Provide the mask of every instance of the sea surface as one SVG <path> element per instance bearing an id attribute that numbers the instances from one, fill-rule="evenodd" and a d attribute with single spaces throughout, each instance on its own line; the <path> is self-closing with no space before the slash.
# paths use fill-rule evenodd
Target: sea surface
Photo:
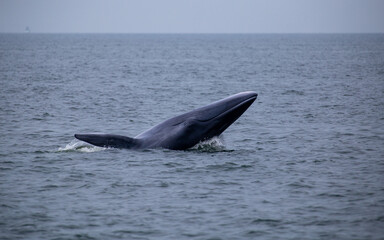
<path id="1" fill-rule="evenodd" d="M 384 239 L 384 34 L 181 34 L 0 34 L 0 239 L 217 239 Z M 108 149 L 91 146 L 75 139 L 73 134 L 97 132 L 134 136 L 162 121 L 242 91 L 255 91 L 260 95 L 253 104 L 223 135 L 185 151 L 159 149 L 141 150 Z"/>

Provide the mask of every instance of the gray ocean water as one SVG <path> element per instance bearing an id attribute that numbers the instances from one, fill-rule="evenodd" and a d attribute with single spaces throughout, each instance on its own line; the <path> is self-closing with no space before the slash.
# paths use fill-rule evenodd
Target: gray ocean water
<path id="1" fill-rule="evenodd" d="M 84 34 L 0 34 L 0 239 L 384 239 L 384 34 L 307 34 L 236 35 Z M 252 106 L 220 137 L 184 152 L 159 149 L 134 151 L 93 147 L 74 139 L 73 133 L 99 132 L 120 134 L 132 137 L 166 119 L 239 92 L 254 90 L 260 95 Z"/>

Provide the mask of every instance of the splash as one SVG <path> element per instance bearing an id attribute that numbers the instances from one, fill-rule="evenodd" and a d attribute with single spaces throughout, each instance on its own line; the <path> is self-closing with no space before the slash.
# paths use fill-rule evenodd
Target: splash
<path id="1" fill-rule="evenodd" d="M 188 150 L 194 151 L 205 152 L 216 152 L 229 151 L 225 149 L 224 141 L 222 137 L 213 137 L 213 138 L 200 142 L 193 147 Z M 94 146 L 79 140 L 75 139 L 76 140 L 73 140 L 64 147 L 59 147 L 58 152 L 96 152 L 101 151 L 107 149 L 107 148 L 100 147 Z"/>
<path id="2" fill-rule="evenodd" d="M 219 152 L 227 150 L 225 148 L 223 137 L 222 139 L 219 135 L 219 137 L 214 137 L 210 139 L 200 142 L 193 147 L 189 149 L 194 150 L 195 150 L 203 152 Z"/>
<path id="3" fill-rule="evenodd" d="M 94 146 L 81 141 L 75 140 L 73 140 L 64 147 L 59 147 L 58 151 L 61 152 L 70 152 L 74 151 L 79 152 L 96 152 L 101 151 L 106 149 L 106 148 Z"/>

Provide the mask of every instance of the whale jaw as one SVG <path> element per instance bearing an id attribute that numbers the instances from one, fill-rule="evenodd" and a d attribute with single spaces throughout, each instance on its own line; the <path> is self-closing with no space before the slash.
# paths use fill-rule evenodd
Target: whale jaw
<path id="1" fill-rule="evenodd" d="M 96 146 L 103 147 L 121 148 L 134 149 L 140 148 L 140 145 L 139 140 L 120 135 L 106 134 L 76 134 L 73 136 L 78 139 Z"/>

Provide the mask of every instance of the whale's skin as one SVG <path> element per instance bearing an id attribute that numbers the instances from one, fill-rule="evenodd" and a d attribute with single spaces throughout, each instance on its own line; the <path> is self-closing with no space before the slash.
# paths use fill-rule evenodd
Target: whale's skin
<path id="1" fill-rule="evenodd" d="M 96 146 L 105 147 L 135 149 L 142 149 L 163 148 L 175 150 L 184 150 L 192 147 L 202 141 L 207 140 L 213 137 L 218 136 L 242 115 L 256 99 L 258 95 L 254 91 L 249 91 L 236 94 L 202 107 L 169 119 L 147 130 L 133 138 L 120 135 L 106 134 L 75 134 L 76 138 Z"/>

